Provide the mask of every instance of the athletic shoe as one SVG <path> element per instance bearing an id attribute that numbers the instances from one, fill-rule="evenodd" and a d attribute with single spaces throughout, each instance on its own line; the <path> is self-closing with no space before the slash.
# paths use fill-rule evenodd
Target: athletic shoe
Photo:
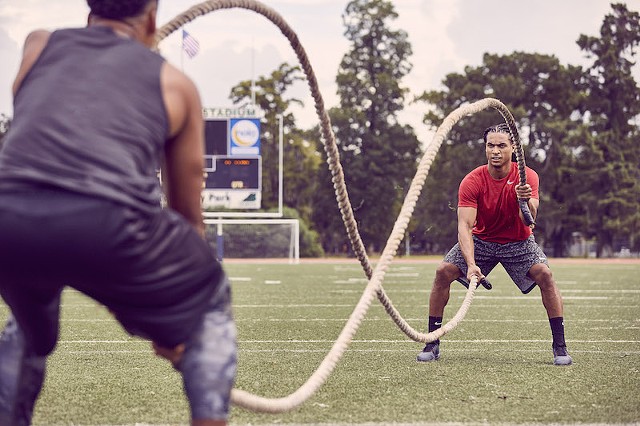
<path id="1" fill-rule="evenodd" d="M 427 343 L 425 347 L 422 352 L 417 355 L 417 361 L 424 362 L 428 362 L 435 361 L 439 359 L 439 344 L 431 342 L 432 343 Z"/>
<path id="2" fill-rule="evenodd" d="M 554 365 L 572 365 L 572 359 L 567 352 L 566 345 L 558 346 L 552 345 L 554 357 Z"/>

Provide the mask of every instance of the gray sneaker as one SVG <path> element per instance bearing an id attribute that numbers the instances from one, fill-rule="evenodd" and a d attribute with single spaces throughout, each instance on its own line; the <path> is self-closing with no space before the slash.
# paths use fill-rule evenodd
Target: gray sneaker
<path id="1" fill-rule="evenodd" d="M 428 362 L 435 361 L 439 359 L 439 343 L 427 343 L 424 349 L 417 356 L 417 361 L 422 362 Z"/>
<path id="2" fill-rule="evenodd" d="M 557 346 L 553 345 L 554 365 L 572 365 L 572 359 L 568 353 L 565 345 L 561 346 Z"/>

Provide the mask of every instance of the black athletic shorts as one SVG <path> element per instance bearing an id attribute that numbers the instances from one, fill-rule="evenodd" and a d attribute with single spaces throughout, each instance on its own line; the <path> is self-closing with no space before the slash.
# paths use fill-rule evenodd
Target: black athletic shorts
<path id="1" fill-rule="evenodd" d="M 209 246 L 182 216 L 168 209 L 159 209 L 153 213 L 143 212 L 106 200 L 63 191 L 38 189 L 30 192 L 0 193 L 0 293 L 20 325 L 28 342 L 32 344 L 37 354 L 46 355 L 54 349 L 58 335 L 60 294 L 66 285 L 81 291 L 107 307 L 130 333 L 149 339 L 164 347 L 173 347 L 188 340 L 191 334 L 200 324 L 211 299 L 218 290 L 228 291 L 222 269 Z"/>

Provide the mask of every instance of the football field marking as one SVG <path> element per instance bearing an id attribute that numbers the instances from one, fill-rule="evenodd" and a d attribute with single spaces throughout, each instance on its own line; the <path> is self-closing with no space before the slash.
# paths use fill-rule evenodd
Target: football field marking
<path id="1" fill-rule="evenodd" d="M 447 339 L 446 343 L 470 343 L 474 344 L 481 343 L 547 343 L 549 339 Z M 276 339 L 242 340 L 238 340 L 238 344 L 253 344 L 260 343 L 264 344 L 301 343 L 322 343 L 330 344 L 334 343 L 334 339 L 322 339 L 304 340 L 300 339 L 284 340 Z M 92 344 L 90 343 L 127 344 L 136 343 L 148 344 L 148 341 L 139 339 L 133 339 L 129 340 L 60 340 L 58 344 Z M 417 344 L 411 340 L 385 339 L 361 339 L 357 340 L 353 339 L 351 343 L 382 343 L 387 344 L 391 343 L 400 344 Z M 597 340 L 568 340 L 572 343 L 582 343 L 586 344 L 601 343 L 640 343 L 638 340 L 611 340 L 607 339 Z"/>

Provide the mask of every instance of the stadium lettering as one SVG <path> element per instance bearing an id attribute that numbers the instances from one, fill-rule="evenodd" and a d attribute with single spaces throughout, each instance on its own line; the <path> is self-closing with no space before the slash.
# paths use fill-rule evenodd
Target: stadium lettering
<path id="1" fill-rule="evenodd" d="M 213 108 L 203 108 L 203 118 L 208 119 L 242 118 L 258 118 L 262 115 L 260 110 L 256 107 L 238 108 L 221 108 L 215 107 Z"/>

